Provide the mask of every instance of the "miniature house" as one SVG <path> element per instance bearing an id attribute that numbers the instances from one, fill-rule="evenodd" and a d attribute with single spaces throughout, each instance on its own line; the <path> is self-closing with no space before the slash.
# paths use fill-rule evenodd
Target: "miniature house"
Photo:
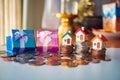
<path id="1" fill-rule="evenodd" d="M 76 37 L 76 42 L 84 42 L 85 41 L 87 37 L 86 36 L 89 32 L 83 27 L 79 28 L 75 33 Z"/>
<path id="2" fill-rule="evenodd" d="M 72 43 L 72 36 L 70 32 L 66 32 L 62 37 L 62 45 L 71 45 Z"/>
<path id="3" fill-rule="evenodd" d="M 92 44 L 92 49 L 97 50 L 101 50 L 105 48 L 106 47 L 105 43 L 107 40 L 103 35 L 99 34 L 100 35 L 97 35 L 91 40 Z"/>

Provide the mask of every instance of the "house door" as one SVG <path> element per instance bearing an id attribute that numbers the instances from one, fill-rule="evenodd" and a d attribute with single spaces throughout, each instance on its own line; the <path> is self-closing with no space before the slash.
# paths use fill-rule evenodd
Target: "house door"
<path id="1" fill-rule="evenodd" d="M 67 39 L 67 44 L 70 44 L 70 39 Z"/>
<path id="2" fill-rule="evenodd" d="M 97 48 L 100 48 L 100 42 L 97 43 Z"/>
<path id="3" fill-rule="evenodd" d="M 83 35 L 80 35 L 80 39 L 82 42 L 83 38 Z"/>

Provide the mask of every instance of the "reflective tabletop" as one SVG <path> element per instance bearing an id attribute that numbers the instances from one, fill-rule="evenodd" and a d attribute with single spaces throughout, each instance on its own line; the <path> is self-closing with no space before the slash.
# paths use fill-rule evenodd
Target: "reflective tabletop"
<path id="1" fill-rule="evenodd" d="M 92 62 L 87 65 L 80 65 L 77 67 L 70 68 L 66 68 L 61 66 L 49 66 L 45 65 L 41 66 L 31 66 L 27 64 L 21 64 L 13 62 L 4 62 L 1 58 L 0 61 L 0 80 L 120 80 L 120 48 L 107 48 L 107 50 L 106 55 L 110 57 L 112 60 L 108 62 L 106 61 L 102 61 L 99 63 L 92 63 Z"/>

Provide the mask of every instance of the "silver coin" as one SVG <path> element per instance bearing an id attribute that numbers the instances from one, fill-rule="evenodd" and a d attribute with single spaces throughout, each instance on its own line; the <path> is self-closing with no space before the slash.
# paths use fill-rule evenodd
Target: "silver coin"
<path id="1" fill-rule="evenodd" d="M 105 59 L 105 61 L 111 61 L 111 58 L 110 58 L 106 56 Z"/>

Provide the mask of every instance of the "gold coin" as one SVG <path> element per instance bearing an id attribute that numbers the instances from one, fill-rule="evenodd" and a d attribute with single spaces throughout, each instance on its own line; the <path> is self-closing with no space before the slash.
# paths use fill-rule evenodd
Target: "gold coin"
<path id="1" fill-rule="evenodd" d="M 80 59 L 76 61 L 78 63 L 76 64 L 83 65 L 87 65 L 89 62 L 83 59 Z"/>
<path id="2" fill-rule="evenodd" d="M 54 61 L 47 61 L 46 64 L 50 66 L 56 66 L 60 65 L 60 62 L 58 61 L 52 62 Z"/>
<path id="3" fill-rule="evenodd" d="M 43 62 L 31 61 L 27 63 L 30 65 L 35 66 L 45 65 L 44 64 L 46 63 Z"/>
<path id="4" fill-rule="evenodd" d="M 94 63 L 100 63 L 100 59 L 93 58 L 92 61 Z"/>

